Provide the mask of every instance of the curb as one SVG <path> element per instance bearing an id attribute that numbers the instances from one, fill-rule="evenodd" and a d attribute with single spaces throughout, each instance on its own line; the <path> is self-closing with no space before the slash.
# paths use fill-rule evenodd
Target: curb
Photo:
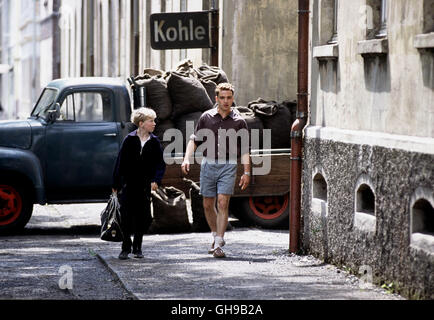
<path id="1" fill-rule="evenodd" d="M 130 290 L 127 285 L 123 282 L 121 278 L 118 274 L 107 262 L 100 254 L 95 252 L 95 253 L 97 257 L 100 261 L 115 278 L 121 285 L 124 290 L 133 297 L 133 300 L 140 300 L 135 293 Z"/>

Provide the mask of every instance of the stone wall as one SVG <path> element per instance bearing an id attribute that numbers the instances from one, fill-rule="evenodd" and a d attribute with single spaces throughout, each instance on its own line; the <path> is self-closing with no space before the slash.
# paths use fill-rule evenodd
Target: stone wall
<path id="1" fill-rule="evenodd" d="M 304 141 L 302 200 L 302 245 L 304 250 L 331 263 L 349 268 L 356 274 L 367 266 L 371 269 L 374 283 L 379 285 L 393 282 L 395 288 L 400 294 L 412 298 L 434 299 L 434 294 L 434 235 L 424 235 L 432 246 L 421 249 L 412 236 L 411 216 L 416 190 L 426 190 L 419 197 L 427 198 L 433 206 L 434 174 L 434 166 L 433 155 L 376 145 L 360 144 L 317 138 L 313 134 Z M 371 214 L 356 214 L 358 205 L 357 190 L 361 184 L 369 185 L 373 193 L 375 206 Z M 323 176 L 326 186 L 326 198 L 323 192 L 318 192 L 318 180 Z"/>

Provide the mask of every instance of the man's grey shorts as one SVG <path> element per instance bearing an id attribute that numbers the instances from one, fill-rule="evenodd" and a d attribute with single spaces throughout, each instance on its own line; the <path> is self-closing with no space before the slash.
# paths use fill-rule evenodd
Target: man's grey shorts
<path id="1" fill-rule="evenodd" d="M 212 163 L 208 162 L 204 159 L 201 164 L 200 177 L 200 194 L 205 197 L 215 197 L 219 194 L 233 195 L 237 170 L 237 164 L 227 163 L 222 164 L 220 163 Z"/>

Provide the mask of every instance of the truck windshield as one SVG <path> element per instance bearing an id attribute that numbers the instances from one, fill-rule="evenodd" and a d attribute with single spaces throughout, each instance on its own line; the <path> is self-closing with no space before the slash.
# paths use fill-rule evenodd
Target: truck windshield
<path id="1" fill-rule="evenodd" d="M 45 118 L 48 111 L 53 104 L 57 95 L 57 90 L 49 88 L 45 88 L 40 97 L 31 115 L 31 116 L 38 117 L 43 117 Z"/>

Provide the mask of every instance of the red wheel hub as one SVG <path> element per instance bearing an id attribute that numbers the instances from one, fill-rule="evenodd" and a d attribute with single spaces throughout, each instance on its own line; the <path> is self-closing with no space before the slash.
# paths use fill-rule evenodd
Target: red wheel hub
<path id="1" fill-rule="evenodd" d="M 249 197 L 249 204 L 250 208 L 254 214 L 263 219 L 272 220 L 270 219 L 275 219 L 280 216 L 284 213 L 288 206 L 289 198 L 287 194 L 283 196 L 279 196 L 257 197 Z"/>
<path id="2" fill-rule="evenodd" d="M 19 216 L 21 212 L 22 208 L 22 200 L 21 195 L 17 192 L 15 188 L 9 185 L 0 185 L 0 225 L 7 225 L 14 222 Z"/>

